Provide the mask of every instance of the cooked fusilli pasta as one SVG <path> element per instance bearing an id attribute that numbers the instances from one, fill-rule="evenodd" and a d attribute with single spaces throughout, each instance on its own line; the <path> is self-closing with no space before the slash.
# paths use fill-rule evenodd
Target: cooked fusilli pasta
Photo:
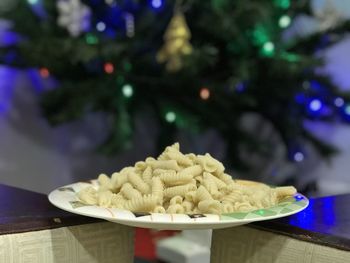
<path id="1" fill-rule="evenodd" d="M 231 176 L 225 173 L 224 165 L 209 154 L 201 155 L 180 153 L 179 143 L 167 147 L 157 159 L 149 157 L 144 161 L 136 162 L 134 166 L 126 167 L 120 171 L 112 174 L 111 178 L 104 174 L 99 175 L 97 181 L 99 186 L 95 188 L 91 186 L 85 188 L 78 192 L 77 196 L 84 204 L 131 210 L 130 211 L 136 212 L 173 213 L 212 213 L 216 214 L 249 211 L 274 206 L 281 200 L 296 193 L 296 189 L 292 186 L 272 188 L 264 184 L 246 181 L 233 180 Z"/>

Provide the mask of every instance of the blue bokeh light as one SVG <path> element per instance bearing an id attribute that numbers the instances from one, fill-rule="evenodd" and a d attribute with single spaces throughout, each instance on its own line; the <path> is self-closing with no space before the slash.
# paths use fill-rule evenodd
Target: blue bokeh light
<path id="1" fill-rule="evenodd" d="M 340 107 L 344 106 L 344 102 L 345 103 L 343 98 L 339 97 L 337 97 L 336 99 L 335 97 L 334 104 L 336 107 Z"/>
<path id="2" fill-rule="evenodd" d="M 101 21 L 96 24 L 96 28 L 99 32 L 103 32 L 106 28 L 106 24 L 103 22 Z"/>
<path id="3" fill-rule="evenodd" d="M 296 201 L 300 201 L 304 199 L 304 197 L 302 195 L 298 194 L 294 196 L 294 197 Z"/>
<path id="4" fill-rule="evenodd" d="M 302 162 L 304 159 L 304 155 L 303 153 L 298 151 L 299 152 L 295 152 L 293 157 L 294 161 L 298 162 Z"/>
<path id="5" fill-rule="evenodd" d="M 235 89 L 237 93 L 240 93 L 245 91 L 246 89 L 246 83 L 247 82 L 244 81 L 240 82 L 237 84 Z"/>
<path id="6" fill-rule="evenodd" d="M 153 8 L 157 9 L 161 7 L 163 4 L 162 0 L 151 0 L 151 4 Z"/>
<path id="7" fill-rule="evenodd" d="M 314 112 L 320 111 L 322 107 L 322 102 L 318 99 L 312 99 L 309 104 L 308 106 L 311 111 Z"/>

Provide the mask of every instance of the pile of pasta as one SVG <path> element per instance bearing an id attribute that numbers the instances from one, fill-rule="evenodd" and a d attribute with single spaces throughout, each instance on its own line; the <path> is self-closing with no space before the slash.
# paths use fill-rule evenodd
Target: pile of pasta
<path id="1" fill-rule="evenodd" d="M 244 212 L 274 206 L 282 199 L 296 193 L 296 189 L 291 186 L 272 188 L 263 184 L 245 181 L 233 180 L 231 176 L 225 173 L 224 165 L 209 154 L 201 155 L 183 154 L 178 143 L 167 147 L 157 159 L 149 157 L 144 161 L 136 162 L 133 167 L 126 167 L 119 172 L 113 173 L 110 177 L 101 173 L 98 178 L 99 187 L 95 188 L 91 186 L 83 189 L 77 193 L 79 199 L 84 203 L 90 205 L 97 205 L 110 208 L 117 208 L 129 210 L 133 212 L 178 213 L 192 214 L 197 213 L 205 213 L 218 214 L 236 212 Z"/>

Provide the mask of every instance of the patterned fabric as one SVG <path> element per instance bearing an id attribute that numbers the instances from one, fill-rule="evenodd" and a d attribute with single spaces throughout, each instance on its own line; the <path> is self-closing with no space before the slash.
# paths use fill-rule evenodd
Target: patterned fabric
<path id="1" fill-rule="evenodd" d="M 237 227 L 220 230 L 214 230 L 213 233 L 211 251 L 211 263 L 230 263 L 234 262 L 247 263 L 259 263 L 263 262 L 278 263 L 304 262 L 311 263 L 340 263 L 349 262 L 350 252 L 299 240 L 284 236 L 272 233 L 243 226 L 244 227 Z"/>
<path id="2" fill-rule="evenodd" d="M 132 228 L 108 222 L 91 224 L 47 230 L 30 232 L 17 234 L 0 235 L 0 262 L 7 263 L 104 263 L 111 263 L 120 262 L 133 263 L 134 231 Z"/>

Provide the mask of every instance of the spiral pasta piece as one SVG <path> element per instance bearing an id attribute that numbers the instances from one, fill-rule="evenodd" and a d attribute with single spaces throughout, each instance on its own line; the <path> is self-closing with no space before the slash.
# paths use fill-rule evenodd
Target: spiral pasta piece
<path id="1" fill-rule="evenodd" d="M 111 190 L 111 185 L 100 185 L 98 190 L 98 194 L 101 192 L 103 192 Z"/>
<path id="2" fill-rule="evenodd" d="M 196 191 L 190 191 L 186 193 L 185 196 L 185 200 L 186 200 L 193 203 L 197 203 L 196 195 Z"/>
<path id="3" fill-rule="evenodd" d="M 195 203 L 186 200 L 184 202 L 183 200 L 182 207 L 184 208 L 185 212 L 189 213 L 193 210 L 194 204 Z"/>
<path id="4" fill-rule="evenodd" d="M 196 190 L 196 187 L 192 184 L 185 184 L 187 185 L 176 186 L 167 188 L 164 192 L 164 196 L 167 198 L 171 198 L 177 195 L 182 196 L 184 197 L 186 193 L 192 191 Z"/>
<path id="5" fill-rule="evenodd" d="M 276 192 L 277 196 L 278 199 L 282 199 L 287 196 L 291 196 L 295 194 L 296 192 L 296 191 L 295 187 L 291 186 L 285 186 L 281 187 L 277 187 L 273 190 Z"/>
<path id="6" fill-rule="evenodd" d="M 159 205 L 155 207 L 153 211 L 155 213 L 166 213 L 166 211 L 164 207 Z"/>
<path id="7" fill-rule="evenodd" d="M 218 166 L 216 171 L 212 173 L 215 175 L 223 174 L 225 170 L 225 168 L 222 163 L 218 161 Z"/>
<path id="8" fill-rule="evenodd" d="M 234 212 L 234 208 L 232 204 L 233 203 L 225 202 L 221 204 L 221 212 L 224 213 L 230 213 Z"/>
<path id="9" fill-rule="evenodd" d="M 135 163 L 135 169 L 141 171 L 141 172 L 145 170 L 147 167 L 148 166 L 146 162 L 142 161 L 139 161 Z"/>
<path id="10" fill-rule="evenodd" d="M 226 183 L 213 175 L 211 173 L 205 172 L 204 171 L 203 176 L 204 179 L 209 178 L 213 180 L 217 186 L 218 189 L 221 189 L 226 187 Z"/>
<path id="11" fill-rule="evenodd" d="M 171 145 L 165 148 L 167 149 L 167 148 L 175 150 L 180 151 L 180 144 L 177 142 L 176 142 Z"/>
<path id="12" fill-rule="evenodd" d="M 193 178 L 187 183 L 192 184 L 197 188 L 197 181 Z"/>
<path id="13" fill-rule="evenodd" d="M 191 160 L 191 161 L 195 163 L 197 156 L 193 153 L 188 153 L 190 154 L 185 154 L 185 156 Z"/>
<path id="14" fill-rule="evenodd" d="M 218 174 L 217 176 L 220 180 L 229 185 L 230 184 L 234 182 L 231 176 L 227 174 L 223 173 L 222 174 Z"/>
<path id="15" fill-rule="evenodd" d="M 183 197 L 181 196 L 175 196 L 171 198 L 170 201 L 170 205 L 178 204 L 182 204 L 183 200 Z"/>
<path id="16" fill-rule="evenodd" d="M 135 168 L 131 166 L 129 166 L 124 168 L 118 173 L 122 174 L 126 174 L 126 175 L 130 173 L 130 172 L 134 172 L 135 170 Z"/>
<path id="17" fill-rule="evenodd" d="M 206 188 L 211 195 L 213 195 L 213 194 L 218 192 L 218 188 L 216 184 L 215 183 L 212 178 L 207 178 L 202 181 L 202 185 Z"/>
<path id="18" fill-rule="evenodd" d="M 200 201 L 207 200 L 213 200 L 212 196 L 210 194 L 206 188 L 202 186 L 201 186 L 197 189 L 196 194 L 196 200 L 200 202 Z"/>
<path id="19" fill-rule="evenodd" d="M 183 176 L 191 176 L 191 178 L 193 178 L 201 174 L 203 170 L 201 166 L 199 165 L 195 165 L 193 166 L 192 166 L 185 168 L 179 172 L 178 171 L 178 175 L 182 177 Z"/>
<path id="20" fill-rule="evenodd" d="M 146 163 L 149 164 L 150 164 L 150 162 L 156 161 L 156 158 L 152 157 L 147 157 L 145 160 Z"/>
<path id="21" fill-rule="evenodd" d="M 176 173 L 164 173 L 160 174 L 160 177 L 163 182 L 167 185 L 173 186 L 178 185 L 186 184 L 190 182 L 191 182 L 192 176 L 191 174 L 183 174 L 177 173 L 174 171 L 172 171 Z"/>
<path id="22" fill-rule="evenodd" d="M 112 200 L 113 193 L 110 191 L 105 191 L 100 193 L 99 192 L 98 199 L 98 205 L 104 207 L 110 207 Z"/>
<path id="23" fill-rule="evenodd" d="M 125 208 L 133 212 L 144 212 L 153 211 L 156 206 L 157 200 L 157 198 L 151 195 L 148 195 L 141 198 L 137 198 L 129 200 L 125 202 Z"/>
<path id="24" fill-rule="evenodd" d="M 219 174 L 224 172 L 224 168 L 223 164 L 214 158 L 208 153 L 204 154 L 206 155 L 198 155 L 196 160 L 202 167 L 204 171 L 211 173 L 215 173 Z"/>
<path id="25" fill-rule="evenodd" d="M 184 207 L 179 204 L 173 204 L 175 205 L 170 205 L 166 211 L 168 212 L 166 213 L 175 214 L 180 214 L 185 212 Z"/>
<path id="26" fill-rule="evenodd" d="M 221 205 L 219 201 L 215 200 L 203 200 L 198 203 L 198 207 L 201 212 L 208 213 L 220 214 L 221 212 Z"/>
<path id="27" fill-rule="evenodd" d="M 194 178 L 196 181 L 196 185 L 198 181 L 199 184 L 203 184 L 202 183 L 204 179 L 205 178 L 201 175 L 199 175 Z"/>
<path id="28" fill-rule="evenodd" d="M 153 169 L 161 168 L 159 169 L 173 170 L 178 171 L 181 169 L 175 160 L 156 160 L 151 162 L 150 163 Z"/>
<path id="29" fill-rule="evenodd" d="M 130 172 L 128 175 L 128 179 L 129 181 L 134 187 L 135 188 L 141 192 L 141 193 L 146 194 L 150 193 L 150 188 L 148 184 L 143 181 L 141 177 L 137 174 L 133 172 Z"/>
<path id="30" fill-rule="evenodd" d="M 161 204 L 163 201 L 163 194 L 164 188 L 163 183 L 159 177 L 153 177 L 152 180 L 152 195 L 156 197 L 157 197 L 159 203 Z"/>
<path id="31" fill-rule="evenodd" d="M 223 195 L 224 194 L 218 191 L 217 191 L 215 192 L 214 192 L 211 194 L 213 198 L 213 199 L 218 200 L 220 200 L 222 197 Z"/>
<path id="32" fill-rule="evenodd" d="M 276 192 L 271 189 L 267 190 L 255 189 L 254 193 L 249 200 L 251 205 L 256 207 L 260 209 L 261 208 L 267 207 L 277 202 L 277 196 Z"/>
<path id="33" fill-rule="evenodd" d="M 117 193 L 119 194 L 113 194 L 111 200 L 111 207 L 122 209 L 124 208 L 124 205 L 125 201 L 126 201 L 121 193 Z"/>
<path id="34" fill-rule="evenodd" d="M 93 187 L 89 186 L 81 190 L 77 193 L 78 198 L 84 203 L 90 205 L 96 205 L 98 201 L 97 196 L 97 192 Z"/>
<path id="35" fill-rule="evenodd" d="M 193 166 L 194 162 L 188 157 L 185 156 L 185 155 L 178 151 L 169 151 L 166 155 L 168 159 L 172 160 L 176 160 L 178 164 L 179 164 L 186 167 L 191 166 Z"/>
<path id="36" fill-rule="evenodd" d="M 119 190 L 122 186 L 124 184 L 128 181 L 127 174 L 125 173 L 123 174 L 119 173 L 114 173 L 112 174 L 111 183 L 114 190 Z"/>
<path id="37" fill-rule="evenodd" d="M 218 166 L 216 162 L 211 158 L 205 155 L 198 155 L 197 158 L 197 163 L 202 167 L 204 171 L 211 173 L 215 172 L 218 168 Z"/>
<path id="38" fill-rule="evenodd" d="M 144 182 L 150 185 L 152 180 L 152 169 L 149 165 L 147 168 L 146 167 L 142 174 L 142 178 Z"/>
<path id="39" fill-rule="evenodd" d="M 133 188 L 133 186 L 129 183 L 125 183 L 121 189 L 120 191 L 126 199 L 131 199 L 142 198 L 142 197 L 141 193 L 137 190 Z"/>
<path id="40" fill-rule="evenodd" d="M 111 184 L 111 180 L 107 175 L 102 173 L 102 174 L 99 175 L 97 181 L 98 179 L 98 183 L 102 186 L 109 188 Z"/>
<path id="41" fill-rule="evenodd" d="M 170 152 L 174 152 L 172 151 L 178 152 L 180 151 L 180 147 L 179 143 L 174 143 L 173 145 L 169 146 L 167 146 L 163 152 L 159 155 L 158 160 L 169 160 L 169 157 L 166 155 Z"/>
<path id="42" fill-rule="evenodd" d="M 153 172 L 154 177 L 155 176 L 159 176 L 164 175 L 162 176 L 172 177 L 176 175 L 176 171 L 175 170 L 171 170 L 161 169 L 157 168 L 159 169 L 155 169 Z"/>

